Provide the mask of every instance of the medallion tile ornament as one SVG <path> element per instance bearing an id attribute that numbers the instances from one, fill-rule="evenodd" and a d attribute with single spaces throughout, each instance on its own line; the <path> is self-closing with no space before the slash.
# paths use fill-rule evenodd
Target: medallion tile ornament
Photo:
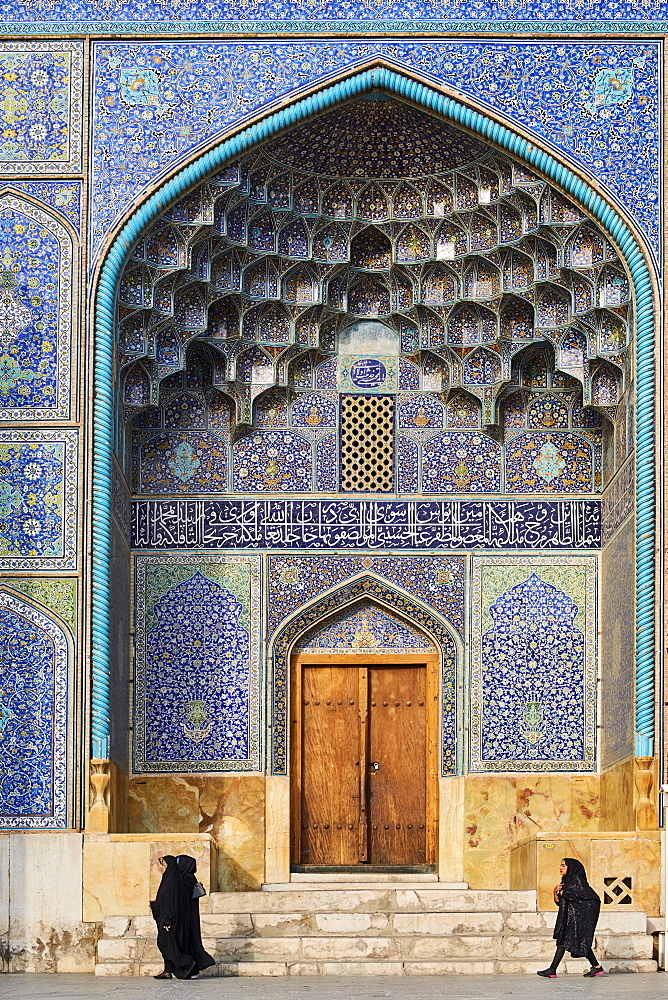
<path id="1" fill-rule="evenodd" d="M 471 772 L 525 771 L 592 771 L 596 769 L 596 562 L 565 555 L 556 566 L 539 557 L 524 559 L 474 555 L 472 577 L 472 623 L 469 768 Z"/>
<path id="2" fill-rule="evenodd" d="M 16 430 L 0 432 L 0 569 L 75 569 L 77 565 L 76 538 L 77 454 L 78 432 L 73 430 Z"/>
<path id="3" fill-rule="evenodd" d="M 42 41 L 38 42 L 0 42 L 0 125 L 4 141 L 0 145 L 0 174 L 75 173 L 81 170 L 83 67 L 83 43 L 76 41 Z"/>
<path id="4" fill-rule="evenodd" d="M 259 603 L 260 557 L 231 555 L 206 557 L 164 556 L 137 557 L 135 565 L 136 595 L 136 641 L 133 770 L 143 773 L 257 770 L 260 766 L 260 701 L 259 672 L 260 608 Z"/>
<path id="5" fill-rule="evenodd" d="M 7 655 L 0 663 L 0 830 L 36 830 L 63 829 L 68 827 L 67 781 L 68 771 L 68 645 L 65 630 L 31 603 L 0 588 L 0 632 Z"/>
<path id="6" fill-rule="evenodd" d="M 0 420 L 34 420 L 63 419 L 70 416 L 70 382 L 71 374 L 74 265 L 72 239 L 65 226 L 52 213 L 17 195 L 7 193 L 0 195 Z"/>

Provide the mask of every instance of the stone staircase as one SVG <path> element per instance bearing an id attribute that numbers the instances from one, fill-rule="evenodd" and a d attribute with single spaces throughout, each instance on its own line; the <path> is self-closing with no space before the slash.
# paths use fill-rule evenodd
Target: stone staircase
<path id="1" fill-rule="evenodd" d="M 341 883 L 296 876 L 289 884 L 265 886 L 260 892 L 212 893 L 201 910 L 203 944 L 217 962 L 205 975 L 224 976 L 341 975 L 423 975 L 533 973 L 549 964 L 555 946 L 551 937 L 556 913 L 537 911 L 535 891 L 483 891 L 416 878 L 403 882 L 369 879 Z M 96 975 L 153 975 L 163 967 L 155 944 L 155 926 L 151 916 L 123 917 L 106 917 L 97 948 Z M 644 912 L 602 912 L 594 949 L 607 970 L 617 972 L 653 972 L 658 967 L 652 957 L 653 942 Z M 561 973 L 582 973 L 587 968 L 584 958 L 562 962 Z"/>

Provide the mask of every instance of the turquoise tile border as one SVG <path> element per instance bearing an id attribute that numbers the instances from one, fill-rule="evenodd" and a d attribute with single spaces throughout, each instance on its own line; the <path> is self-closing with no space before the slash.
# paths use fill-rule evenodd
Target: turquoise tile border
<path id="1" fill-rule="evenodd" d="M 109 735 L 109 665 L 110 617 L 109 594 L 112 450 L 114 395 L 112 376 L 116 286 L 127 254 L 140 235 L 171 203 L 231 158 L 281 130 L 370 88 L 381 88 L 408 99 L 480 135 L 528 163 L 578 201 L 605 228 L 620 249 L 633 278 L 637 313 L 637 365 L 638 397 L 636 435 L 638 463 L 637 492 L 636 665 L 636 752 L 640 754 L 653 752 L 654 726 L 654 507 L 655 503 L 654 454 L 655 337 L 653 288 L 649 270 L 638 241 L 614 208 L 573 172 L 545 152 L 494 120 L 435 90 L 379 65 L 344 78 L 274 113 L 230 139 L 221 142 L 170 178 L 134 212 L 114 241 L 102 267 L 96 295 L 93 503 L 93 627 L 92 754 L 103 758 L 107 754 Z"/>

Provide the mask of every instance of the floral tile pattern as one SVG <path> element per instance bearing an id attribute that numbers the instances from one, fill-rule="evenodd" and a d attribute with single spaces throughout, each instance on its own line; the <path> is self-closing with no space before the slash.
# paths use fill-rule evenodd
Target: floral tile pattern
<path id="1" fill-rule="evenodd" d="M 64 225 L 50 213 L 17 196 L 5 193 L 0 199 L 0 419 L 39 420 L 69 417 L 72 343 L 73 288 L 73 253 L 72 240 Z"/>
<path id="2" fill-rule="evenodd" d="M 378 57 L 466 95 L 552 146 L 605 185 L 639 222 L 652 246 L 658 249 L 659 183 L 658 163 L 659 51 L 656 42 L 467 41 L 393 40 L 341 41 L 168 42 L 99 42 L 94 44 L 93 241 L 97 249 L 140 192 L 192 154 L 260 110 L 317 83 Z"/>
<path id="3" fill-rule="evenodd" d="M 38 430 L 0 431 L 0 567 L 19 569 L 73 569 L 77 567 L 76 544 L 76 481 L 78 432 L 70 430 Z"/>
<path id="4" fill-rule="evenodd" d="M 0 829 L 10 830 L 33 829 L 41 830 L 66 828 L 68 824 L 67 789 L 68 759 L 68 644 L 64 630 L 32 604 L 0 589 L 0 632 L 7 655 L 0 662 Z"/>
<path id="5" fill-rule="evenodd" d="M 38 42 L 0 42 L 0 129 L 3 140 L 0 144 L 0 173 L 75 173 L 81 170 L 83 65 L 83 43 L 72 41 L 42 41 Z M 25 10 L 21 19 L 25 21 Z"/>
<path id="6" fill-rule="evenodd" d="M 196 559 L 184 556 L 136 557 L 136 642 L 133 759 L 136 772 L 240 771 L 257 770 L 260 765 L 259 713 L 260 557 L 228 555 Z"/>
<path id="7" fill-rule="evenodd" d="M 330 616 L 347 608 L 355 613 L 358 603 L 365 607 L 370 604 L 379 608 L 382 614 L 402 615 L 406 627 L 424 629 L 437 643 L 441 652 L 441 730 L 440 767 L 442 776 L 455 774 L 458 763 L 457 733 L 458 729 L 458 662 L 460 655 L 452 632 L 424 606 L 378 578 L 363 575 L 317 600 L 288 621 L 277 633 L 272 646 L 271 728 L 270 773 L 286 774 L 288 765 L 288 714 L 289 692 L 288 687 L 289 659 L 295 640 Z"/>
<path id="8" fill-rule="evenodd" d="M 633 755 L 635 726 L 633 700 L 630 694 L 634 689 L 634 652 L 635 596 L 629 582 L 633 580 L 635 559 L 635 527 L 633 519 L 629 519 L 601 554 L 600 653 L 604 668 L 601 672 L 601 768 L 606 769 Z"/>
<path id="9" fill-rule="evenodd" d="M 558 566 L 539 557 L 527 558 L 472 557 L 472 639 L 470 673 L 470 725 L 469 770 L 474 772 L 531 770 L 536 771 L 592 771 L 596 769 L 596 562 L 566 555 Z"/>
<path id="10" fill-rule="evenodd" d="M 350 652 L 356 654 L 369 653 L 384 654 L 418 652 L 437 652 L 432 643 L 416 629 L 392 615 L 383 611 L 369 602 L 363 602 L 352 611 L 347 610 L 329 620 L 325 627 L 317 627 L 302 638 L 295 648 L 298 652 L 318 654 Z"/>

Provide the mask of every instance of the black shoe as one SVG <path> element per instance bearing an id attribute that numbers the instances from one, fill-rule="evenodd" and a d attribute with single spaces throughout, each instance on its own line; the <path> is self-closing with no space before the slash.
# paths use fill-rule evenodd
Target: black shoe
<path id="1" fill-rule="evenodd" d="M 172 978 L 172 973 L 164 971 L 159 974 L 154 976 L 153 978 L 159 980 L 164 980 Z"/>
<path id="2" fill-rule="evenodd" d="M 177 969 L 175 973 L 176 978 L 183 980 L 187 979 L 194 969 L 195 967 L 195 962 L 193 961 L 187 966 L 182 967 Z"/>
<path id="3" fill-rule="evenodd" d="M 549 969 L 542 970 L 537 972 L 537 975 L 546 978 L 557 978 L 557 974 L 555 970 L 548 968 Z"/>
<path id="4" fill-rule="evenodd" d="M 591 978 L 599 976 L 606 974 L 604 969 L 600 966 L 592 966 L 588 971 L 584 973 L 584 978 Z"/>

